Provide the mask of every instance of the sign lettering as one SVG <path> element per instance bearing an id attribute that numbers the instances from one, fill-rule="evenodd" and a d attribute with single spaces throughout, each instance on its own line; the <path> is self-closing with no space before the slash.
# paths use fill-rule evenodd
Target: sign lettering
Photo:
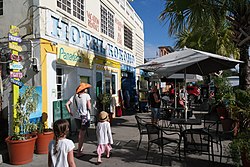
<path id="1" fill-rule="evenodd" d="M 15 69 L 20 70 L 24 67 L 18 62 L 16 63 L 10 63 L 9 66 L 10 69 Z"/>
<path id="2" fill-rule="evenodd" d="M 103 39 L 103 38 L 96 35 L 92 34 L 87 30 L 86 30 L 80 26 L 76 25 L 68 20 L 65 19 L 54 13 L 50 11 L 47 11 L 46 16 L 47 14 L 46 21 L 46 35 L 77 46 L 89 51 L 92 51 L 97 54 L 101 55 L 103 57 L 107 57 L 128 65 L 135 66 L 135 61 L 136 61 L 135 57 L 131 52 Z M 96 23 L 97 25 L 97 21 L 89 12 L 88 19 L 92 18 L 91 23 L 92 25 L 92 21 Z M 117 39 L 118 43 L 122 44 L 122 34 L 121 32 Z M 122 29 L 120 26 L 120 30 L 122 33 Z M 119 22 L 116 23 L 121 26 Z"/>
<path id="3" fill-rule="evenodd" d="M 13 78 L 19 78 L 19 79 L 23 77 L 23 73 L 21 72 L 15 72 L 11 71 L 10 73 L 10 77 Z"/>
<path id="4" fill-rule="evenodd" d="M 10 42 L 9 43 L 9 48 L 17 51 L 20 52 L 22 51 L 22 47 L 14 44 Z"/>
<path id="5" fill-rule="evenodd" d="M 21 43 L 22 41 L 21 37 L 17 36 L 14 36 L 10 34 L 8 35 L 9 41 L 13 41 L 16 42 Z"/>
<path id="6" fill-rule="evenodd" d="M 15 80 L 14 78 L 10 78 L 10 82 L 21 87 L 24 85 L 21 81 Z"/>

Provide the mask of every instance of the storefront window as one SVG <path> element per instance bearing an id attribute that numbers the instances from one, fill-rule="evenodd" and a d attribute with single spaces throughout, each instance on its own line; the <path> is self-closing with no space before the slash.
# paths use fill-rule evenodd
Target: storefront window
<path id="1" fill-rule="evenodd" d="M 110 79 L 106 79 L 108 80 L 105 80 L 105 89 L 106 91 L 105 92 L 109 94 L 111 93 L 111 90 Z"/>
<path id="2" fill-rule="evenodd" d="M 3 15 L 3 0 L 0 0 L 0 15 Z"/>
<path id="3" fill-rule="evenodd" d="M 102 73 L 100 72 L 96 72 L 96 94 L 97 98 L 101 93 L 102 95 Z"/>
<path id="4" fill-rule="evenodd" d="M 112 94 L 115 95 L 117 94 L 117 74 L 113 73 L 112 74 Z"/>
<path id="5" fill-rule="evenodd" d="M 63 69 L 59 68 L 57 68 L 56 71 L 56 77 L 57 91 L 57 98 L 58 100 L 62 99 L 63 95 Z"/>

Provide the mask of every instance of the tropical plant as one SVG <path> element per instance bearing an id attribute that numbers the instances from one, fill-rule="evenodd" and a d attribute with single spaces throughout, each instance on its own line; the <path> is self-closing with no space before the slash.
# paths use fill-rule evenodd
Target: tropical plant
<path id="1" fill-rule="evenodd" d="M 14 116 L 13 125 L 13 137 L 10 139 L 15 140 L 25 140 L 27 136 L 26 134 L 33 132 L 37 129 L 37 125 L 34 123 L 30 122 L 30 114 L 36 112 L 38 101 L 39 94 L 36 92 L 35 87 L 27 87 L 24 92 L 24 93 L 20 95 L 17 102 L 15 106 L 14 105 L 16 112 L 16 116 Z"/>
<path id="2" fill-rule="evenodd" d="M 101 105 L 99 106 L 99 110 L 104 110 L 108 112 L 110 111 L 110 106 L 112 99 L 112 95 L 109 93 L 105 93 L 101 94 L 98 96 L 98 100 Z"/>
<path id="3" fill-rule="evenodd" d="M 43 112 L 45 113 L 42 113 L 42 115 L 40 119 L 37 123 L 37 129 L 38 133 L 41 133 L 49 131 L 54 131 L 52 129 L 48 128 L 46 128 L 46 122 L 48 117 L 47 113 Z"/>
<path id="4" fill-rule="evenodd" d="M 235 95 L 236 101 L 235 99 L 235 104 L 231 106 L 232 110 L 232 118 L 238 121 L 237 122 L 238 133 L 237 135 L 229 145 L 230 154 L 231 154 L 236 165 L 239 167 L 242 156 L 246 158 L 250 163 L 250 126 L 249 128 L 250 122 L 250 91 L 248 90 L 243 90 L 237 89 L 239 90 L 235 90 Z M 244 163 L 243 160 L 242 163 Z"/>
<path id="5" fill-rule="evenodd" d="M 190 38 L 184 38 L 181 45 L 190 46 L 198 46 L 201 50 L 209 51 L 215 53 L 219 53 L 223 55 L 228 55 L 237 53 L 239 49 L 240 57 L 240 61 L 241 60 L 247 63 L 240 64 L 240 85 L 241 89 L 245 89 L 250 88 L 250 75 L 248 72 L 250 68 L 248 61 L 248 51 L 250 43 L 250 21 L 250 0 L 198 0 L 200 1 L 194 0 L 187 1 L 177 0 L 166 0 L 165 6 L 160 16 L 160 20 L 169 22 L 169 34 L 172 35 L 184 33 L 186 31 Z M 238 50 L 232 49 L 236 46 Z M 233 41 L 235 45 L 232 46 Z M 214 44 L 214 46 L 209 46 Z"/>

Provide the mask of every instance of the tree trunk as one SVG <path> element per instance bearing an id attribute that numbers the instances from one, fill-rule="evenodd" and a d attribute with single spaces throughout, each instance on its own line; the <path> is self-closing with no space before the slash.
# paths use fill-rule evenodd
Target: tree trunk
<path id="1" fill-rule="evenodd" d="M 248 52 L 249 46 L 245 45 L 240 47 L 240 60 L 245 62 L 240 64 L 239 73 L 239 85 L 241 89 L 245 90 L 250 88 L 250 65 L 249 56 Z"/>

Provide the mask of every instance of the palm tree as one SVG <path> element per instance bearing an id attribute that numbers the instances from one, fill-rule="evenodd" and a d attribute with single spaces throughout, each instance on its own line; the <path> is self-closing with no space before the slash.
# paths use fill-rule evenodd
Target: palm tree
<path id="1" fill-rule="evenodd" d="M 250 88 L 250 74 L 247 72 L 250 71 L 248 51 L 250 43 L 250 0 L 191 0 L 187 1 L 179 0 L 166 0 L 165 7 L 160 16 L 160 20 L 169 22 L 169 34 L 172 35 L 177 34 L 177 37 L 183 37 L 176 43 L 179 45 L 188 44 L 193 47 L 195 43 L 202 49 L 207 48 L 204 50 L 224 55 L 228 55 L 232 54 L 237 55 L 237 51 L 239 50 L 240 55 L 240 59 L 246 63 L 240 64 L 240 86 L 242 89 L 246 89 Z M 206 43 L 208 45 L 204 47 Z M 238 50 L 234 47 L 238 47 Z"/>

